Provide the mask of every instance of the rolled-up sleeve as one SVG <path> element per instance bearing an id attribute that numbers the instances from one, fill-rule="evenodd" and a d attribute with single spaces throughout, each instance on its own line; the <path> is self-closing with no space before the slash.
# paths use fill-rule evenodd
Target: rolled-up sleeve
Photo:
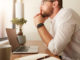
<path id="1" fill-rule="evenodd" d="M 62 24 L 57 28 L 54 38 L 50 41 L 48 45 L 48 49 L 55 55 L 57 55 L 63 51 L 65 49 L 63 48 L 67 48 L 66 47 L 71 40 L 71 38 L 74 32 L 75 26 L 74 24 L 70 24 L 66 23 L 68 24 Z"/>

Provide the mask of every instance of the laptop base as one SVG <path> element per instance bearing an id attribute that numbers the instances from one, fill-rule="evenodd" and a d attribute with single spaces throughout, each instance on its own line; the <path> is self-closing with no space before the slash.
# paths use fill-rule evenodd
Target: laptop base
<path id="1" fill-rule="evenodd" d="M 21 47 L 17 49 L 14 51 L 13 50 L 14 55 L 16 53 L 21 53 L 19 54 L 24 53 L 38 53 L 38 46 L 26 46 L 25 49 L 23 45 L 23 48 L 21 45 Z"/>

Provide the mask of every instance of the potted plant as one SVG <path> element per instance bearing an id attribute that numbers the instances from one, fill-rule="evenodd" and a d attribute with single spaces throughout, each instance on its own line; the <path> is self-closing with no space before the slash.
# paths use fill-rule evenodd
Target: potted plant
<path id="1" fill-rule="evenodd" d="M 28 21 L 23 18 L 19 19 L 18 18 L 14 18 L 12 21 L 12 23 L 19 26 L 19 32 L 17 36 L 18 41 L 20 45 L 23 45 L 24 44 L 26 40 L 25 36 L 23 36 L 22 27 L 22 26 Z"/>
<path id="2" fill-rule="evenodd" d="M 23 35 L 22 28 L 22 26 L 28 21 L 23 18 L 19 19 L 18 18 L 14 18 L 12 21 L 12 23 L 19 26 L 19 31 L 18 35 Z"/>

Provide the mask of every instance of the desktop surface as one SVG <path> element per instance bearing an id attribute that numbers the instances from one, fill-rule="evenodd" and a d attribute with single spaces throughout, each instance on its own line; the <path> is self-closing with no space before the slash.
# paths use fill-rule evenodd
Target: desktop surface
<path id="1" fill-rule="evenodd" d="M 53 56 L 57 58 L 59 57 L 57 56 L 55 56 L 48 50 L 47 46 L 44 46 L 46 45 L 42 42 L 44 41 L 37 40 L 33 41 L 35 40 L 28 40 L 30 41 L 26 41 L 25 46 L 30 46 L 34 45 L 39 47 L 39 52 L 38 53 L 50 54 L 48 55 Z M 15 60 L 16 58 L 20 58 L 25 56 L 34 55 L 32 54 L 16 54 L 12 53 L 11 55 L 11 59 L 9 60 Z M 8 44 L 9 44 L 9 43 L 8 42 Z"/>

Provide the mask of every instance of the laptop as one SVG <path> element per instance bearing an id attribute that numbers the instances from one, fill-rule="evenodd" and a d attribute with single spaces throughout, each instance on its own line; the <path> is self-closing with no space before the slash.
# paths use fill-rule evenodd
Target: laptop
<path id="1" fill-rule="evenodd" d="M 17 39 L 17 37 L 16 30 L 14 29 L 9 29 L 7 28 L 6 30 L 9 41 L 9 42 L 12 47 L 12 52 L 15 53 L 38 53 L 38 46 L 26 46 L 20 45 Z"/>

